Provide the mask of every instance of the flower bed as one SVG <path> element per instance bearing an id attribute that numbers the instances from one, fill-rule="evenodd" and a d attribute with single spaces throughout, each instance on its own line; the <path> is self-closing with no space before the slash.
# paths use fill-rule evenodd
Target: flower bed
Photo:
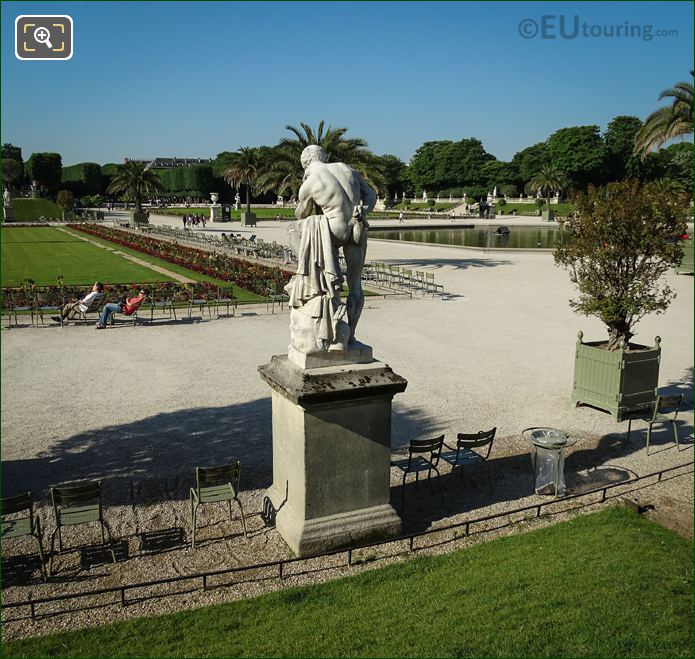
<path id="1" fill-rule="evenodd" d="M 219 252 L 210 252 L 168 241 L 139 235 L 118 229 L 92 224 L 69 224 L 69 228 L 89 234 L 206 275 L 232 283 L 248 291 L 265 296 L 269 280 L 273 281 L 278 288 L 283 288 L 293 274 L 280 268 L 251 263 Z"/>

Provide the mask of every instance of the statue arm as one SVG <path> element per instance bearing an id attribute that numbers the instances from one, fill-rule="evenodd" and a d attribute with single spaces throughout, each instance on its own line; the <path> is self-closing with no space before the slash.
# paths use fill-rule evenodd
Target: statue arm
<path id="1" fill-rule="evenodd" d="M 298 204 L 295 213 L 296 220 L 303 219 L 312 215 L 321 213 L 313 195 L 313 185 L 315 178 L 311 179 L 307 172 L 298 194 Z"/>
<path id="2" fill-rule="evenodd" d="M 377 198 L 376 192 L 371 187 L 363 178 L 361 175 L 358 175 L 360 184 L 360 192 L 364 207 L 363 211 L 365 214 L 371 212 L 376 204 Z"/>

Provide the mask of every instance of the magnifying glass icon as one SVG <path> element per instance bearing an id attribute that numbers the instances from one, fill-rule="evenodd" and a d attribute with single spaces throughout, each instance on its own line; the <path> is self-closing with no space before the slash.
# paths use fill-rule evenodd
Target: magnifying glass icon
<path id="1" fill-rule="evenodd" d="M 50 40 L 50 32 L 48 28 L 41 26 L 36 28 L 34 32 L 34 38 L 38 43 L 45 44 L 51 51 L 53 47 Z"/>

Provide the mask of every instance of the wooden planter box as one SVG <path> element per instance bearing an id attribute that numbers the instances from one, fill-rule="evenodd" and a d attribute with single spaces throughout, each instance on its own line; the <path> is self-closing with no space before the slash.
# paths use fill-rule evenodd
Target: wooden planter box
<path id="1" fill-rule="evenodd" d="M 651 408 L 656 400 L 660 358 L 660 337 L 656 337 L 654 346 L 650 347 L 636 344 L 630 344 L 630 350 L 621 349 L 611 352 L 601 347 L 606 342 L 582 342 L 583 334 L 580 330 L 576 347 L 572 402 L 576 405 L 584 404 L 612 413 L 617 422 L 621 422 L 626 413 Z"/>
<path id="2" fill-rule="evenodd" d="M 145 225 L 149 224 L 149 222 L 147 214 L 143 212 L 142 213 L 134 211 L 131 211 L 131 221 L 134 226 L 138 226 Z"/>

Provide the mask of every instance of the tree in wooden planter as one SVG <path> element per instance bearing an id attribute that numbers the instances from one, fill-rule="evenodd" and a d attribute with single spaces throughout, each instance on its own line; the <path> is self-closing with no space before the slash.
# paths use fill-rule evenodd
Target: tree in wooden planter
<path id="1" fill-rule="evenodd" d="M 632 343 L 634 325 L 648 313 L 663 313 L 676 295 L 663 279 L 665 273 L 680 263 L 683 254 L 680 238 L 686 228 L 687 200 L 681 196 L 669 194 L 655 185 L 632 180 L 611 184 L 601 188 L 589 187 L 588 193 L 577 196 L 574 214 L 560 222 L 566 233 L 562 243 L 555 251 L 555 263 L 569 271 L 571 281 L 578 287 L 579 297 L 570 301 L 570 306 L 579 314 L 597 316 L 607 326 L 608 340 L 584 343 L 581 331 L 577 342 L 572 400 L 577 404 L 587 404 L 610 412 L 619 422 L 625 413 L 650 407 L 656 398 L 660 353 L 660 338 L 650 347 Z"/>

